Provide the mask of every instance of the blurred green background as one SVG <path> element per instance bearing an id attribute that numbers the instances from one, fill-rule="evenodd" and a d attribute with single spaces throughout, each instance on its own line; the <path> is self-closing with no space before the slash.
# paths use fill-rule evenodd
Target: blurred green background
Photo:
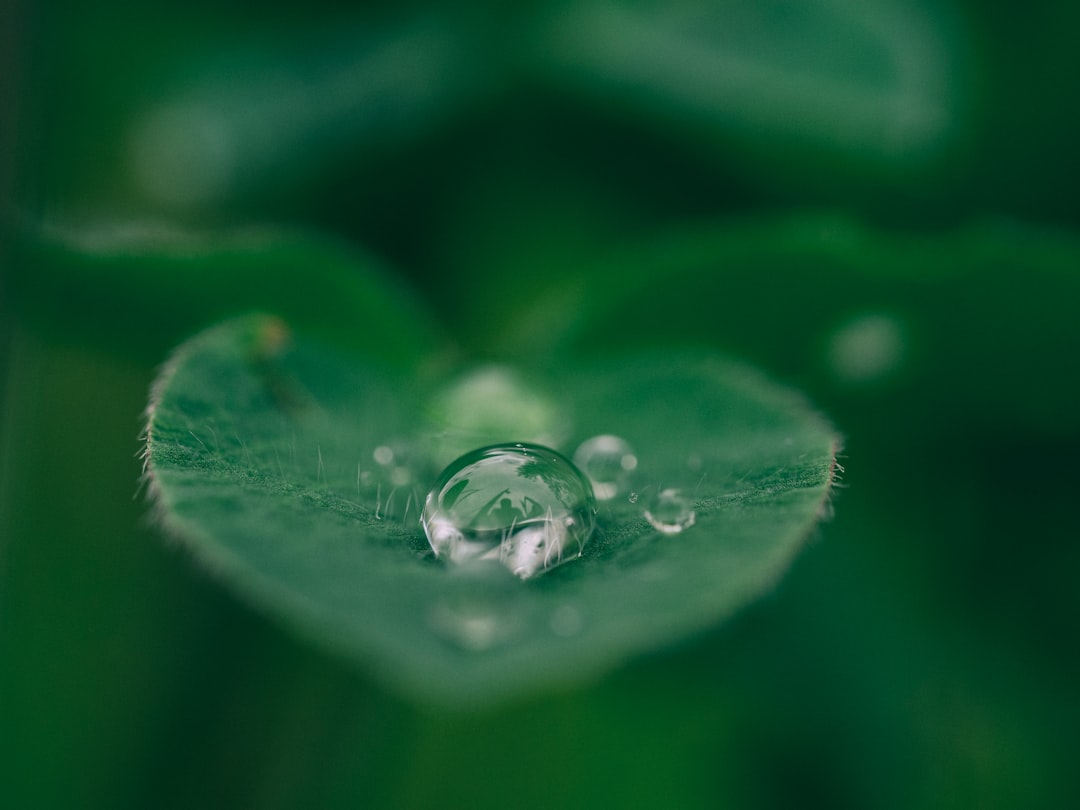
<path id="1" fill-rule="evenodd" d="M 1080 798 L 1080 555 L 1076 460 L 1080 447 L 1080 238 L 1077 7 L 1072 3 L 936 2 L 558 2 L 433 4 L 40 2 L 8 2 L 0 29 L 0 403 L 0 804 L 6 807 L 1065 807 Z M 827 522 L 774 593 L 713 633 L 636 660 L 589 687 L 471 714 L 415 705 L 240 603 L 146 525 L 137 438 L 149 383 L 171 346 L 211 320 L 258 305 L 314 324 L 330 309 L 333 268 L 312 275 L 303 241 L 380 266 L 428 307 L 437 326 L 466 358 L 697 342 L 749 359 L 809 393 L 847 437 L 845 485 Z M 227 235 L 251 227 L 310 235 L 270 256 L 241 257 Z M 195 249 L 175 232 L 204 234 Z M 402 340 L 427 327 L 402 323 Z"/>

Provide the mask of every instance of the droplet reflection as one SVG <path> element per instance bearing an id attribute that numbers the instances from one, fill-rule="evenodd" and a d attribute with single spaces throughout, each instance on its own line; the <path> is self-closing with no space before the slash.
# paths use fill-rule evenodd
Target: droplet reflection
<path id="1" fill-rule="evenodd" d="M 512 636 L 519 627 L 522 620 L 518 589 L 510 587 L 515 582 L 497 562 L 482 562 L 456 570 L 446 581 L 444 589 L 435 602 L 429 616 L 429 626 L 435 633 L 463 650 L 476 653 L 486 651 L 503 643 Z"/>

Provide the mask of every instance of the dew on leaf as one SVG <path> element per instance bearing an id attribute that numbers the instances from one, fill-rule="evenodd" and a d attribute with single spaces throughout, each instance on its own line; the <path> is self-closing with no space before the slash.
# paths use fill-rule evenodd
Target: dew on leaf
<path id="1" fill-rule="evenodd" d="M 859 315 L 835 331 L 831 337 L 828 346 L 828 363 L 835 378 L 840 382 L 850 384 L 870 383 L 884 380 L 894 374 L 903 364 L 907 338 L 903 324 L 893 315 L 877 313 Z"/>
<path id="2" fill-rule="evenodd" d="M 605 434 L 592 437 L 581 444 L 574 453 L 574 461 L 591 481 L 596 498 L 602 501 L 610 500 L 619 494 L 628 490 L 632 472 L 637 468 L 638 460 L 633 449 L 627 441 L 619 436 Z"/>
<path id="3" fill-rule="evenodd" d="M 555 635 L 565 638 L 570 638 L 581 632 L 582 626 L 581 612 L 574 605 L 564 604 L 559 606 L 552 612 L 549 622 L 552 631 Z"/>
<path id="4" fill-rule="evenodd" d="M 551 449 L 538 445 L 518 443 L 489 446 L 463 455 L 446 468 L 427 497 L 420 522 L 436 555 L 458 565 L 477 560 L 498 560 L 521 579 L 529 579 L 581 554 L 595 526 L 595 500 L 589 482 L 569 460 Z"/>
<path id="5" fill-rule="evenodd" d="M 696 513 L 687 497 L 679 490 L 675 488 L 667 488 L 658 491 L 650 500 L 648 507 L 644 510 L 644 517 L 655 529 L 663 534 L 677 534 L 692 526 L 696 521 Z"/>
<path id="6" fill-rule="evenodd" d="M 397 441 L 379 445 L 372 451 L 372 457 L 378 466 L 381 478 L 396 487 L 407 486 L 423 475 L 423 461 L 415 449 L 404 442 Z"/>
<path id="7" fill-rule="evenodd" d="M 461 431 L 457 421 L 513 375 L 464 375 L 472 394 L 450 410 L 434 411 L 438 396 L 410 372 L 397 376 L 363 354 L 342 354 L 302 331 L 273 359 L 251 346 L 269 327 L 259 316 L 224 323 L 184 343 L 155 385 L 146 433 L 147 474 L 162 526 L 239 593 L 386 678 L 387 685 L 410 697 L 459 705 L 486 704 L 595 678 L 615 665 L 723 621 L 778 579 L 818 520 L 835 478 L 837 441 L 831 426 L 767 379 L 720 358 L 662 352 L 553 369 L 540 380 L 558 380 L 558 397 L 547 397 L 556 447 L 571 449 L 590 436 L 617 435 L 631 443 L 638 461 L 630 488 L 595 509 L 596 499 L 585 473 L 550 449 L 494 443 L 524 441 L 534 433 L 513 423 L 513 407 L 495 440 L 479 439 L 439 479 L 448 446 L 484 432 L 478 420 Z M 652 498 L 666 486 L 683 488 L 687 515 L 668 516 Z M 580 563 L 521 582 L 583 553 Z M 675 539 L 663 534 L 688 524 L 695 509 L 695 525 Z M 397 466 L 411 471 L 412 484 L 394 482 Z M 277 396 L 283 384 L 303 398 Z M 701 469 L 691 469 L 692 453 L 701 456 Z M 484 521 L 502 512 L 503 523 Z"/>

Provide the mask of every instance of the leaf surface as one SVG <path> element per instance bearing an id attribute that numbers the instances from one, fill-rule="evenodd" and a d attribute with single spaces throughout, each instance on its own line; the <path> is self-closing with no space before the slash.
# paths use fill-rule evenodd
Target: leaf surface
<path id="1" fill-rule="evenodd" d="M 797 396 L 741 365 L 701 353 L 645 354 L 555 369 L 488 368 L 450 381 L 401 376 L 358 354 L 341 354 L 266 315 L 230 321 L 196 336 L 179 349 L 155 385 L 147 432 L 147 473 L 162 523 L 223 578 L 250 599 L 373 668 L 397 689 L 426 700 L 474 705 L 592 678 L 629 657 L 676 642 L 725 618 L 777 581 L 825 508 L 836 469 L 837 440 L 832 428 Z M 613 433 L 630 443 L 637 461 L 624 490 L 598 505 L 597 530 L 581 558 L 523 582 L 499 568 L 449 568 L 431 553 L 419 522 L 422 501 L 442 467 L 460 451 L 497 441 L 544 441 L 569 456 L 586 438 Z M 644 516 L 651 497 L 667 488 L 679 488 L 695 512 L 695 523 L 678 534 L 660 534 Z M 483 425 L 469 416 L 486 407 Z M 538 401 L 547 407 L 523 408 L 521 403 Z"/>

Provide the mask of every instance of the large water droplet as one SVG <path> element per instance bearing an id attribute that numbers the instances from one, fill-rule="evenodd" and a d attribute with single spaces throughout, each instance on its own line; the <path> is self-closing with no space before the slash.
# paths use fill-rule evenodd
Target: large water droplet
<path id="1" fill-rule="evenodd" d="M 571 462 L 551 449 L 538 445 L 517 443 L 490 446 L 470 452 L 454 461 L 443 472 L 427 497 L 421 521 L 430 544 L 436 555 L 458 564 L 482 559 L 499 561 L 524 580 L 580 555 L 595 526 L 595 501 L 589 482 Z"/>
<path id="2" fill-rule="evenodd" d="M 696 520 L 696 513 L 687 497 L 677 489 L 669 488 L 658 491 L 644 511 L 644 517 L 656 530 L 664 534 L 677 534 L 693 525 Z"/>
<path id="3" fill-rule="evenodd" d="M 581 444 L 574 453 L 574 461 L 588 477 L 592 483 L 595 495 L 598 500 L 608 500 L 629 489 L 631 474 L 637 466 L 637 458 L 628 442 L 618 436 L 606 434 L 592 437 Z"/>

